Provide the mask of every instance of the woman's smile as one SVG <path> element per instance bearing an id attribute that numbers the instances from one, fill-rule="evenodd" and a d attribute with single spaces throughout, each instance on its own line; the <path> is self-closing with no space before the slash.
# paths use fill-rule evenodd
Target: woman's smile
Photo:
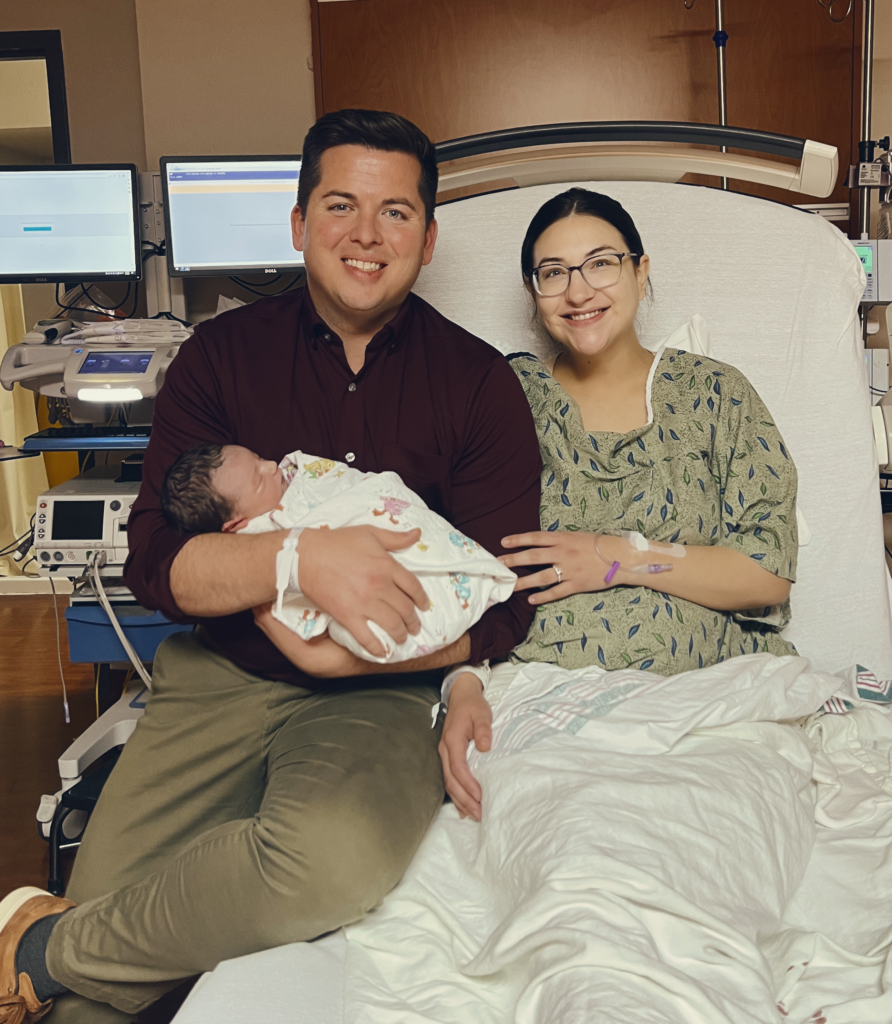
<path id="1" fill-rule="evenodd" d="M 561 314 L 562 318 L 572 323 L 591 323 L 601 319 L 610 306 L 604 306 L 584 312 L 576 312 Z"/>

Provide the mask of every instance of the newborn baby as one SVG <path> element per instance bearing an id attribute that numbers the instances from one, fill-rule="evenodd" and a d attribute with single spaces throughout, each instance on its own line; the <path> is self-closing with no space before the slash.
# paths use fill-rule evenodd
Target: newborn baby
<path id="1" fill-rule="evenodd" d="M 291 585 L 296 538 L 287 539 L 277 561 L 277 601 L 272 615 L 306 640 L 328 631 L 332 639 L 364 659 L 383 663 L 405 660 L 429 654 L 454 642 L 493 605 L 509 599 L 517 576 L 495 558 L 432 511 L 393 473 L 363 473 L 341 463 L 294 451 L 278 465 L 236 445 L 199 444 L 182 454 L 167 472 L 161 494 L 162 508 L 169 522 L 182 533 L 257 532 L 304 527 L 329 528 L 366 524 L 395 531 L 422 530 L 420 541 L 392 556 L 421 579 L 432 605 L 419 615 L 422 630 L 398 646 L 374 621 L 368 624 L 386 650 L 386 657 L 372 657 L 344 627 L 316 608 Z"/>

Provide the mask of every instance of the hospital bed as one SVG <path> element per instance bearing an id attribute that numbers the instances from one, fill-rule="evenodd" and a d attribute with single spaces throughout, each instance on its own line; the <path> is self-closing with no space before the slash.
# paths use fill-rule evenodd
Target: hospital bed
<path id="1" fill-rule="evenodd" d="M 519 251 L 526 227 L 541 202 L 574 184 L 602 191 L 620 200 L 635 220 L 651 259 L 653 299 L 641 307 L 640 338 L 651 347 L 699 314 L 708 326 L 710 355 L 742 368 L 772 411 L 799 469 L 799 506 L 803 516 L 797 581 L 792 596 L 793 620 L 786 634 L 817 669 L 834 673 L 856 664 L 868 666 L 880 680 L 892 677 L 892 621 L 889 580 L 884 561 L 876 456 L 858 314 L 865 279 L 855 251 L 840 231 L 818 215 L 740 194 L 674 183 L 682 164 L 668 166 L 664 180 L 609 180 L 630 153 L 599 165 L 585 144 L 556 132 L 552 140 L 507 138 L 502 149 L 481 153 L 457 146 L 454 165 L 444 164 L 439 221 L 440 233 L 434 260 L 422 273 L 415 291 L 446 315 L 507 354 L 522 351 L 546 354 L 548 346 L 532 327 L 532 310 L 520 280 Z M 340 932 L 313 943 L 282 947 L 221 964 L 201 980 L 176 1017 L 176 1024 L 245 1023 L 343 1024 L 344 963 L 349 938 Z M 853 933 L 877 903 L 892 896 L 889 857 L 879 857 L 880 868 L 862 905 L 852 904 Z M 786 175 L 787 185 L 811 171 L 790 165 L 771 174 Z M 728 175 L 747 174 L 738 157 L 712 152 L 710 160 L 739 161 Z M 828 920 L 841 914 L 830 891 L 822 893 Z M 653 161 L 647 166 L 624 177 L 653 177 Z M 821 906 L 815 905 L 813 928 L 822 928 Z"/>

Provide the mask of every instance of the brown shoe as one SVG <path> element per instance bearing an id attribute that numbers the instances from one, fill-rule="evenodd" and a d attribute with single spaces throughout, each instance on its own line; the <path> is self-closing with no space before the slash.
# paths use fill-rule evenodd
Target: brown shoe
<path id="1" fill-rule="evenodd" d="M 34 887 L 16 889 L 0 902 L 0 1024 L 32 1024 L 42 1019 L 52 1008 L 52 999 L 40 1002 L 35 993 L 30 977 L 25 973 L 16 974 L 15 957 L 20 942 L 26 931 L 36 922 L 47 916 L 58 914 L 74 906 L 72 902 L 52 895 Z"/>

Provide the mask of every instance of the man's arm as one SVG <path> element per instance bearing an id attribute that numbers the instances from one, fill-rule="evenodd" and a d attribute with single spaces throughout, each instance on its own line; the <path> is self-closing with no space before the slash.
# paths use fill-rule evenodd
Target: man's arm
<path id="1" fill-rule="evenodd" d="M 531 531 L 540 529 L 539 509 L 541 498 L 541 459 L 533 416 L 520 383 L 507 360 L 499 358 L 471 391 L 468 402 L 465 435 L 468 440 L 464 455 L 457 465 L 453 481 L 453 524 L 495 556 L 509 553 L 502 546 L 502 538 L 513 532 L 505 529 L 508 523 L 529 522 Z M 532 622 L 535 611 L 522 594 L 516 593 L 508 600 L 493 607 L 469 630 L 470 652 L 463 660 L 476 665 L 487 659 L 502 657 L 523 641 Z"/>
<path id="2" fill-rule="evenodd" d="M 203 329 L 199 327 L 192 338 L 183 345 L 168 371 L 164 385 L 156 398 L 151 440 L 146 452 L 140 491 L 128 520 L 129 555 L 125 568 L 126 583 L 145 607 L 161 610 L 172 621 L 185 621 L 203 613 L 194 601 L 187 607 L 180 607 L 171 586 L 173 565 L 193 539 L 203 542 L 212 538 L 193 538 L 179 533 L 168 524 L 161 508 L 160 493 L 166 471 L 183 451 L 198 442 L 232 443 L 233 436 L 222 388 L 216 374 L 215 362 L 207 357 Z M 215 584 L 223 586 L 234 577 L 224 559 L 214 565 Z M 247 570 L 250 577 L 264 574 L 255 564 Z"/>
<path id="3" fill-rule="evenodd" d="M 320 678 L 339 678 L 380 674 L 391 675 L 432 670 L 467 661 L 471 648 L 469 637 L 465 634 L 449 646 L 425 656 L 400 662 L 378 663 L 359 658 L 326 635 L 309 641 L 304 640 L 272 616 L 271 604 L 265 604 L 254 609 L 255 622 L 276 647 L 294 664 L 308 674 Z"/>
<path id="4" fill-rule="evenodd" d="M 177 605 L 185 615 L 197 617 L 212 617 L 233 614 L 276 599 L 276 558 L 288 531 L 278 530 L 270 533 L 249 535 L 209 534 L 192 537 L 176 554 L 170 570 L 170 588 Z"/>

